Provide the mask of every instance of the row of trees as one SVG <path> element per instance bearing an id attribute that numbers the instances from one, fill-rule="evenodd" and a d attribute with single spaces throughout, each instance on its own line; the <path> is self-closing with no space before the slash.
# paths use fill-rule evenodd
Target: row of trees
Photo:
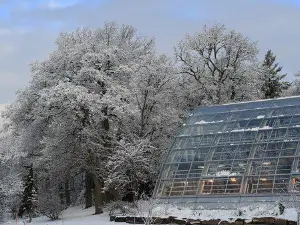
<path id="1" fill-rule="evenodd" d="M 217 24 L 211 27 L 205 27 L 200 32 L 193 35 L 187 35 L 174 48 L 175 60 L 165 55 L 160 55 L 155 52 L 155 43 L 153 39 L 139 36 L 133 27 L 125 25 L 119 27 L 116 23 L 105 23 L 103 28 L 93 30 L 86 28 L 61 34 L 56 42 L 58 48 L 44 61 L 36 62 L 31 65 L 32 79 L 27 88 L 19 92 L 15 101 L 8 106 L 3 116 L 7 122 L 1 138 L 0 151 L 0 191 L 0 201 L 19 212 L 20 217 L 24 212 L 32 216 L 36 210 L 44 214 L 56 217 L 59 210 L 77 202 L 83 195 L 86 207 L 95 206 L 95 213 L 102 213 L 104 203 L 111 200 L 124 199 L 133 201 L 137 200 L 142 192 L 152 193 L 158 171 L 160 159 L 170 144 L 171 139 L 189 110 L 197 106 L 258 99 L 279 97 L 285 93 L 298 93 L 295 84 L 290 88 L 290 84 L 284 80 L 286 75 L 281 73 L 282 68 L 277 64 L 275 55 L 269 50 L 261 63 L 257 58 L 257 44 L 236 31 L 226 29 L 223 25 Z"/>

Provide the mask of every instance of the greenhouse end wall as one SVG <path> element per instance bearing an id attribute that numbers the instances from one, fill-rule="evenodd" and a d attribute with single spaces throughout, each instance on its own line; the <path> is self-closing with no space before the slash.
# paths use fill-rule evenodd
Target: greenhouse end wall
<path id="1" fill-rule="evenodd" d="M 242 202 L 253 201 L 278 201 L 278 198 L 285 199 L 289 196 L 297 194 L 300 189 L 300 168 L 299 161 L 300 151 L 299 147 L 300 127 L 300 97 L 287 98 L 231 104 L 198 108 L 192 111 L 187 120 L 182 126 L 171 147 L 164 161 L 155 190 L 155 197 L 162 199 L 181 202 L 217 202 L 211 198 L 216 197 L 223 201 L 238 201 Z"/>

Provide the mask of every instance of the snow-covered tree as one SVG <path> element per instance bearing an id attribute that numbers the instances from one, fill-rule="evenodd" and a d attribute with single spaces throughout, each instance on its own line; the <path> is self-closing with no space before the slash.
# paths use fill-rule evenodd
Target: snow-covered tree
<path id="1" fill-rule="evenodd" d="M 125 140 L 121 140 L 116 147 L 113 155 L 109 157 L 109 161 L 107 165 L 109 172 L 108 178 L 105 183 L 106 188 L 113 188 L 122 196 L 126 195 L 129 189 L 133 198 L 133 201 L 137 200 L 139 190 L 138 189 L 141 183 L 146 183 L 152 178 L 156 171 L 153 163 L 151 160 L 151 155 L 156 149 L 150 145 L 148 140 L 137 140 L 132 143 L 128 142 Z"/>
<path id="2" fill-rule="evenodd" d="M 132 79 L 130 83 L 132 99 L 136 108 L 136 117 L 129 121 L 130 125 L 129 128 L 131 128 L 130 133 L 135 135 L 134 138 L 148 139 L 152 145 L 161 149 L 168 147 L 170 138 L 174 133 L 181 122 L 184 114 L 185 116 L 184 105 L 180 91 L 179 82 L 180 77 L 179 77 L 171 60 L 166 55 L 160 55 L 158 56 L 154 56 L 142 62 L 141 66 L 136 75 Z"/>
<path id="3" fill-rule="evenodd" d="M 27 173 L 24 180 L 24 185 L 22 201 L 19 210 L 18 214 L 21 218 L 25 214 L 26 218 L 27 216 L 30 223 L 31 222 L 35 212 L 37 205 L 37 194 L 36 183 L 34 179 L 33 167 L 32 165 L 27 169 Z"/>
<path id="4" fill-rule="evenodd" d="M 4 127 L 5 121 L 0 118 L 0 206 L 0 222 L 5 212 L 9 211 L 15 214 L 18 210 L 19 205 L 21 198 L 23 182 L 22 181 L 22 169 L 20 166 L 20 159 L 25 156 L 19 150 L 19 143 L 13 136 L 10 130 Z M 0 106 L 0 114 L 2 110 Z"/>
<path id="5" fill-rule="evenodd" d="M 282 70 L 282 67 L 277 64 L 279 63 L 275 63 L 276 57 L 271 50 L 268 50 L 265 56 L 264 60 L 262 64 L 262 75 L 261 73 L 260 79 L 262 83 L 261 89 L 263 96 L 264 100 L 265 99 L 280 97 L 283 92 L 290 86 L 289 82 L 283 80 L 286 76 L 288 74 L 280 74 Z"/>
<path id="6" fill-rule="evenodd" d="M 25 141 L 24 151 L 31 152 L 33 157 L 37 157 L 34 167 L 41 170 L 45 167 L 51 175 L 53 169 L 62 171 L 61 177 L 67 178 L 73 173 L 84 172 L 92 176 L 95 188 L 95 203 L 96 213 L 101 213 L 103 197 L 102 188 L 107 175 L 106 166 L 107 161 L 119 136 L 119 127 L 120 121 L 134 113 L 134 108 L 130 99 L 129 81 L 139 68 L 140 62 L 153 54 L 153 40 L 137 36 L 134 28 L 125 25 L 120 28 L 114 23 L 106 23 L 103 29 L 92 30 L 85 28 L 69 33 L 62 34 L 57 41 L 58 49 L 50 55 L 48 60 L 32 64 L 32 80 L 28 88 L 18 94 L 16 102 L 12 104 L 6 113 L 11 122 L 11 128 Z"/>
<path id="7" fill-rule="evenodd" d="M 175 55 L 179 66 L 180 72 L 184 75 L 192 76 L 199 86 L 198 86 L 202 93 L 199 97 L 202 104 L 218 104 L 233 101 L 237 101 L 255 98 L 258 96 L 256 85 L 258 70 L 258 65 L 256 62 L 256 57 L 258 53 L 256 43 L 251 41 L 240 33 L 233 30 L 226 29 L 224 25 L 216 24 L 209 28 L 205 26 L 202 31 L 193 35 L 188 35 L 175 46 Z"/>
<path id="8" fill-rule="evenodd" d="M 283 96 L 293 96 L 300 95 L 300 81 L 299 76 L 300 78 L 300 72 L 298 72 L 294 75 L 295 79 L 294 78 L 293 82 L 291 82 L 289 87 L 288 88 L 288 89 L 283 92 Z"/>

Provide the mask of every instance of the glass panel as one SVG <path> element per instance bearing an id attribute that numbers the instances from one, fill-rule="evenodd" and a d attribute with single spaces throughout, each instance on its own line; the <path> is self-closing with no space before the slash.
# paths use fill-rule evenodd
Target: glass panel
<path id="1" fill-rule="evenodd" d="M 202 149 L 198 149 L 195 153 L 194 161 L 202 161 L 206 160 L 208 153 L 210 148 L 200 148 Z"/>
<path id="2" fill-rule="evenodd" d="M 161 181 L 158 191 L 158 195 L 161 196 L 169 196 L 170 194 L 170 192 L 172 184 L 170 181 L 163 181 L 162 183 Z"/>
<path id="3" fill-rule="evenodd" d="M 174 178 L 178 165 L 177 164 L 175 165 L 165 165 L 162 173 L 162 179 L 168 178 L 172 179 L 170 178 Z"/>
<path id="4" fill-rule="evenodd" d="M 176 176 L 174 177 L 179 178 L 186 178 L 190 168 L 191 164 L 192 163 L 180 163 L 178 166 L 177 173 L 176 171 Z"/>
<path id="5" fill-rule="evenodd" d="M 227 186 L 226 189 L 226 193 L 229 194 L 236 194 L 240 192 L 241 183 L 242 179 L 241 177 L 230 177 L 228 180 Z"/>
<path id="6" fill-rule="evenodd" d="M 184 162 L 189 162 L 193 161 L 195 153 L 194 150 L 183 150 L 181 154 L 182 154 L 181 160 L 179 161 Z"/>
<path id="7" fill-rule="evenodd" d="M 292 166 L 294 159 L 295 158 L 283 158 L 279 159 L 278 165 L 276 173 L 279 174 L 286 174 L 291 173 Z"/>
<path id="8" fill-rule="evenodd" d="M 258 183 L 255 185 L 254 186 L 254 191 L 256 188 L 257 193 L 272 193 L 274 178 L 274 176 L 261 176 L 258 180 L 256 176 L 254 179 L 254 183 Z"/>
<path id="9" fill-rule="evenodd" d="M 212 194 L 224 194 L 225 192 L 228 179 L 226 178 L 215 178 L 213 181 L 213 185 L 211 191 Z"/>
<path id="10" fill-rule="evenodd" d="M 253 142 L 257 134 L 257 133 L 252 131 L 246 130 L 248 131 L 245 131 L 241 141 L 244 142 Z"/>
<path id="11" fill-rule="evenodd" d="M 286 135 L 288 129 L 286 128 L 282 128 L 284 129 L 276 129 L 272 130 L 271 134 L 270 139 L 274 141 L 277 140 L 283 139 Z"/>
<path id="12" fill-rule="evenodd" d="M 283 116 L 282 112 L 282 108 L 275 108 L 272 110 L 271 117 L 274 117 Z"/>
<path id="13" fill-rule="evenodd" d="M 174 180 L 173 184 L 170 190 L 170 196 L 179 196 L 183 194 L 184 189 L 186 185 L 186 181 L 184 180 Z"/>
<path id="14" fill-rule="evenodd" d="M 193 132 L 194 134 L 193 130 L 194 132 L 194 127 L 192 126 L 184 126 L 181 131 L 179 136 L 190 136 Z"/>
<path id="15" fill-rule="evenodd" d="M 282 111 L 282 114 L 286 116 L 292 116 L 295 112 L 297 110 L 297 106 L 286 106 L 288 107 L 284 107 Z"/>
<path id="16" fill-rule="evenodd" d="M 199 184 L 199 180 L 187 180 L 185 188 L 184 195 L 195 195 L 197 194 L 198 184 Z"/>
<path id="17" fill-rule="evenodd" d="M 296 126 L 300 124 L 300 116 L 294 116 L 291 121 L 290 125 L 292 126 Z"/>
<path id="18" fill-rule="evenodd" d="M 250 120 L 247 126 L 247 129 L 253 129 L 254 131 L 254 128 L 258 128 L 257 129 L 261 126 L 262 122 L 262 120 L 258 119 L 254 119 L 256 120 Z"/>
<path id="19" fill-rule="evenodd" d="M 217 161 L 216 163 L 211 162 L 213 163 L 209 163 L 208 167 L 208 171 L 207 175 L 210 176 L 215 176 L 217 171 L 218 165 Z"/>
<path id="20" fill-rule="evenodd" d="M 213 179 L 207 179 L 200 181 L 199 194 L 210 194 L 213 186 Z"/>
<path id="21" fill-rule="evenodd" d="M 264 119 L 263 123 L 262 121 L 262 126 L 272 127 L 276 126 L 277 118 L 267 118 L 265 119 Z"/>
<path id="22" fill-rule="evenodd" d="M 286 139 L 284 140 L 288 141 L 292 139 L 298 139 L 300 136 L 300 127 L 290 127 L 287 132 Z"/>
<path id="23" fill-rule="evenodd" d="M 176 140 L 175 140 L 173 148 L 175 148 L 180 149 L 185 148 L 185 147 L 189 141 L 191 139 L 187 138 L 176 138 Z"/>
<path id="24" fill-rule="evenodd" d="M 267 159 L 265 158 L 262 163 L 261 165 L 260 172 L 260 176 L 267 176 L 271 174 L 275 174 L 276 170 L 276 166 L 277 166 L 278 159 Z"/>
<path id="25" fill-rule="evenodd" d="M 287 193 L 287 192 L 289 185 L 289 180 L 290 176 L 284 175 L 278 175 L 280 176 L 275 176 L 274 186 L 273 189 L 273 193 Z"/>
<path id="26" fill-rule="evenodd" d="M 257 140 L 260 142 L 267 142 L 268 138 L 269 140 L 273 132 L 273 130 L 259 130 L 258 134 L 257 135 Z"/>
<path id="27" fill-rule="evenodd" d="M 172 153 L 169 157 L 170 162 L 172 163 L 176 162 L 180 162 L 181 160 L 181 159 L 183 152 L 181 151 L 176 151 L 172 152 Z"/>
<path id="28" fill-rule="evenodd" d="M 191 141 L 189 146 L 192 148 L 196 148 L 200 146 L 201 146 L 201 144 L 202 136 L 193 136 L 195 137 L 191 137 Z"/>
<path id="29" fill-rule="evenodd" d="M 242 111 L 239 119 L 248 119 L 252 118 L 253 112 L 252 110 L 244 110 L 246 111 Z"/>
<path id="30" fill-rule="evenodd" d="M 249 157 L 250 151 L 250 150 L 246 151 L 240 151 L 236 152 L 235 160 L 236 159 L 247 159 Z M 242 150 L 246 150 L 248 149 L 244 149 Z"/>
<path id="31" fill-rule="evenodd" d="M 276 126 L 274 127 L 286 127 L 290 124 L 292 117 L 281 117 L 283 118 L 278 118 L 277 122 L 276 120 Z"/>
<path id="32" fill-rule="evenodd" d="M 235 160 L 232 165 L 230 176 L 233 176 L 240 175 L 244 174 L 245 168 L 246 170 L 247 160 L 245 159 L 243 160 Z"/>
<path id="33" fill-rule="evenodd" d="M 191 169 L 189 175 L 189 177 L 193 178 L 198 177 L 200 177 L 204 168 L 205 165 L 204 162 L 194 162 L 193 164 L 192 162 Z"/>

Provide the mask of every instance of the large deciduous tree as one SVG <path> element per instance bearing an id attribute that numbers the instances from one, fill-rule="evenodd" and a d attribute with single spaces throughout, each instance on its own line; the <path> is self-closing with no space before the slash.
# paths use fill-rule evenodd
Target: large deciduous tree
<path id="1" fill-rule="evenodd" d="M 134 28 L 125 25 L 119 28 L 115 23 L 106 23 L 103 29 L 92 30 L 85 28 L 74 32 L 61 34 L 57 41 L 58 49 L 51 54 L 47 60 L 33 64 L 32 69 L 33 77 L 29 87 L 19 93 L 16 101 L 11 105 L 6 114 L 10 120 L 12 129 L 25 140 L 24 151 L 32 151 L 43 163 L 36 163 L 38 168 L 45 170 L 49 175 L 60 174 L 62 180 L 79 171 L 83 171 L 91 177 L 94 183 L 95 194 L 95 207 L 96 213 L 102 213 L 103 197 L 102 189 L 106 175 L 106 163 L 113 150 L 115 141 L 118 139 L 119 123 L 123 118 L 131 115 L 134 111 L 128 96 L 130 95 L 129 82 L 132 76 L 137 70 L 141 61 L 151 55 L 153 51 L 153 40 L 137 36 Z"/>
<path id="2" fill-rule="evenodd" d="M 258 53 L 256 42 L 251 41 L 240 33 L 233 30 L 226 29 L 224 25 L 217 24 L 210 27 L 205 26 L 202 31 L 191 35 L 187 34 L 185 38 L 178 43 L 175 47 L 175 55 L 179 66 L 180 72 L 184 75 L 192 76 L 198 84 L 198 88 L 201 89 L 201 94 L 197 97 L 201 100 L 197 104 L 218 104 L 233 101 L 237 101 L 256 98 L 258 95 L 255 89 L 257 73 L 256 68 L 257 68 L 256 57 Z"/>

